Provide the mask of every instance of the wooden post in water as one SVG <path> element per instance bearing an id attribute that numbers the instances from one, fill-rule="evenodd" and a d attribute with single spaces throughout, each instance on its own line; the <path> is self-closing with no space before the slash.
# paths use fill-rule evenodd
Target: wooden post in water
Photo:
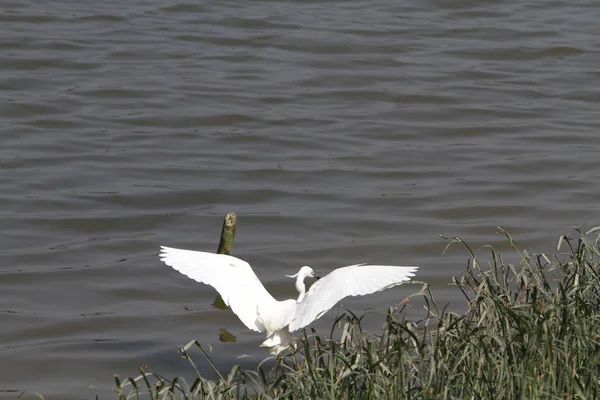
<path id="1" fill-rule="evenodd" d="M 235 236 L 237 217 L 234 212 L 230 212 L 225 215 L 220 238 L 220 242 L 217 250 L 217 254 L 231 255 L 231 251 L 233 244 Z M 220 295 L 217 295 L 212 305 L 219 309 L 227 309 L 229 308 L 225 303 Z"/>
<path id="2" fill-rule="evenodd" d="M 228 212 L 225 217 L 221 233 L 220 242 L 217 250 L 217 254 L 221 254 L 230 255 L 235 236 L 237 217 L 234 212 Z"/>

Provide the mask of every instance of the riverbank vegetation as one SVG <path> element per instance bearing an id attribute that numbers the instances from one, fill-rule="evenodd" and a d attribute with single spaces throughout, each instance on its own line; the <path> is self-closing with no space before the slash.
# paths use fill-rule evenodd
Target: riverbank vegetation
<path id="1" fill-rule="evenodd" d="M 506 237 L 520 261 L 513 265 L 505 263 L 501 254 L 487 246 L 475 252 L 459 238 L 454 238 L 449 245 L 460 245 L 466 249 L 469 261 L 465 272 L 453 280 L 457 295 L 464 300 L 463 313 L 452 312 L 437 304 L 427 284 L 407 302 L 419 296 L 426 306 L 422 319 L 410 320 L 403 315 L 403 306 L 389 310 L 384 328 L 376 335 L 367 335 L 361 326 L 361 319 L 348 312 L 338 319 L 328 336 L 317 336 L 314 331 L 305 331 L 294 352 L 260 364 L 254 371 L 234 367 L 226 373 L 216 370 L 218 380 L 205 379 L 198 371 L 189 353 L 195 348 L 194 357 L 213 364 L 206 348 L 194 341 L 180 350 L 198 376 L 194 380 L 168 379 L 155 372 L 140 368 L 141 376 L 115 380 L 118 399 L 444 399 L 585 399 L 600 398 L 600 242 L 597 228 L 558 239 L 558 255 L 531 254 L 518 248 L 510 236 Z"/>

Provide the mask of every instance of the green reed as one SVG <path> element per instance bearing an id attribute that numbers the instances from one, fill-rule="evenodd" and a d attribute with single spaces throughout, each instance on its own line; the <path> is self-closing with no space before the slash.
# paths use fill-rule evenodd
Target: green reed
<path id="1" fill-rule="evenodd" d="M 318 337 L 314 331 L 305 331 L 292 353 L 265 360 L 254 370 L 243 370 L 237 365 L 225 376 L 214 366 L 207 351 L 200 343 L 192 342 L 181 349 L 181 355 L 189 361 L 197 376 L 192 383 L 180 378 L 168 379 L 157 373 L 140 368 L 141 376 L 120 381 L 116 376 L 116 389 L 120 399 L 420 399 L 600 399 L 600 241 L 597 228 L 584 233 L 579 231 L 576 238 L 560 237 L 558 248 L 567 250 L 565 254 L 549 256 L 543 254 L 533 255 L 519 249 L 507 233 L 506 238 L 520 259 L 519 265 L 506 264 L 501 255 L 488 245 L 482 248 L 488 254 L 486 263 L 481 262 L 478 254 L 459 238 L 452 239 L 448 246 L 459 244 L 468 252 L 469 260 L 465 273 L 452 280 L 465 302 L 463 313 L 455 313 L 439 307 L 427 284 L 410 298 L 421 297 L 425 305 L 425 315 L 419 320 L 408 320 L 402 312 L 407 303 L 388 311 L 385 325 L 379 335 L 367 336 L 361 325 L 361 319 L 348 311 L 335 322 L 327 338 Z M 218 374 L 218 379 L 208 380 L 201 375 L 188 352 L 193 347 L 198 348 Z"/>

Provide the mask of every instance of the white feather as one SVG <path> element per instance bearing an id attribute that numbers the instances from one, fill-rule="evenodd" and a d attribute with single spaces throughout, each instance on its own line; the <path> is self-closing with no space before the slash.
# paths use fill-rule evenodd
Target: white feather
<path id="1" fill-rule="evenodd" d="M 337 269 L 313 284 L 303 300 L 297 304 L 294 316 L 289 325 L 289 331 L 293 332 L 308 325 L 319 318 L 341 300 L 346 297 L 353 296 L 362 296 L 380 291 L 398 285 L 411 279 L 418 267 L 385 266 L 369 265 L 353 265 Z"/>
<path id="2" fill-rule="evenodd" d="M 259 332 L 264 332 L 264 328 L 258 320 L 258 310 L 261 306 L 266 307 L 277 301 L 268 293 L 248 263 L 233 256 L 171 248 L 162 246 L 161 259 L 167 265 L 194 280 L 211 286 L 217 290 L 225 302 L 249 329 Z"/>

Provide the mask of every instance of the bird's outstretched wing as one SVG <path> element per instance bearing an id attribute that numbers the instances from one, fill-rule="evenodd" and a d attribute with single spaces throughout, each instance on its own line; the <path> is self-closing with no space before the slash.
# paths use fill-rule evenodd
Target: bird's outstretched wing
<path id="1" fill-rule="evenodd" d="M 264 331 L 264 327 L 257 320 L 258 305 L 275 300 L 267 291 L 257 277 L 248 263 L 240 259 L 226 255 L 178 249 L 161 246 L 160 258 L 163 262 L 181 273 L 198 282 L 210 285 L 218 291 L 223 300 L 249 329 L 260 332 Z"/>
<path id="2" fill-rule="evenodd" d="M 292 332 L 306 326 L 320 317 L 342 299 L 349 296 L 362 296 L 383 290 L 400 284 L 411 279 L 418 267 L 363 265 L 352 265 L 335 270 L 313 284 L 304 299 L 298 304 L 292 321 L 289 325 L 289 331 Z"/>

